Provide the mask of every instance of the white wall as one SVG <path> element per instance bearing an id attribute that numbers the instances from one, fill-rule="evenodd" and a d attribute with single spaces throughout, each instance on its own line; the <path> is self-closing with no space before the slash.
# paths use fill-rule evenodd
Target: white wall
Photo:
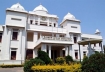
<path id="1" fill-rule="evenodd" d="M 27 14 L 16 12 L 7 11 L 6 14 L 6 19 L 5 24 L 7 25 L 16 26 L 25 27 L 26 22 L 27 18 Z M 12 20 L 11 18 L 21 19 L 21 21 L 17 20 Z"/>

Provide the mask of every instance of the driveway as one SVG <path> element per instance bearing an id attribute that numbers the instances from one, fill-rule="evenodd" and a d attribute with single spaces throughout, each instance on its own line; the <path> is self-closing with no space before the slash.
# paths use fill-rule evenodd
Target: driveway
<path id="1" fill-rule="evenodd" d="M 18 67 L 16 68 L 0 68 L 0 72 L 23 72 L 23 67 Z"/>

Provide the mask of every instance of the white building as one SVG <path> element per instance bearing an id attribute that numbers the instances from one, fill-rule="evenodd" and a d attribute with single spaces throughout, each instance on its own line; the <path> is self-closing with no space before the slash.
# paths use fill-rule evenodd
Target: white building
<path id="1" fill-rule="evenodd" d="M 79 53 L 79 48 L 78 41 L 80 41 L 88 39 L 101 39 L 102 41 L 102 36 L 99 35 L 99 30 L 96 30 L 96 33 L 92 35 L 90 34 L 82 34 L 81 31 L 80 20 L 76 19 L 73 15 L 69 13 L 65 16 L 60 24 L 60 26 L 58 26 L 58 19 L 57 15 L 53 15 L 48 13 L 48 11 L 44 6 L 40 5 L 36 7 L 33 11 L 26 11 L 23 6 L 22 6 L 18 3 L 11 6 L 11 7 L 6 9 L 6 16 L 5 25 L 0 26 L 0 64 L 19 64 L 24 63 L 25 60 L 28 59 L 37 57 L 37 51 L 40 50 L 47 52 L 50 58 L 54 60 L 56 58 L 61 56 L 65 56 L 69 55 L 73 57 L 74 60 L 80 60 L 80 55 L 82 60 L 83 58 L 83 56 L 88 54 L 88 45 L 81 45 L 80 51 L 81 53 L 81 55 Z M 100 46 L 101 42 L 100 40 L 100 43 L 95 44 L 97 43 L 91 45 L 95 50 L 100 52 L 102 50 Z"/>

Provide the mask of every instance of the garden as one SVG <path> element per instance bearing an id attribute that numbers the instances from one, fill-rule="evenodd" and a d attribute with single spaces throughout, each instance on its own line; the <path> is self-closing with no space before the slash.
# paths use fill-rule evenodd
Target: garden
<path id="1" fill-rule="evenodd" d="M 68 55 L 69 56 L 61 57 L 56 58 L 56 59 L 55 61 L 51 60 L 46 52 L 42 51 L 38 51 L 38 57 L 34 58 L 35 59 L 30 59 L 30 60 L 25 62 L 24 67 L 24 72 L 105 72 L 105 54 L 96 52 L 96 53 L 92 55 L 89 57 L 84 57 L 83 61 L 81 63 L 76 61 L 73 61 L 72 57 Z"/>

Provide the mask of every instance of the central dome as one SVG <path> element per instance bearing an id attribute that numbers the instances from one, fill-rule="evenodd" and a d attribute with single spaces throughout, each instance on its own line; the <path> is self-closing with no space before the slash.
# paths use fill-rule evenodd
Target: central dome
<path id="1" fill-rule="evenodd" d="M 45 7 L 40 4 L 39 6 L 38 6 L 33 10 L 34 12 L 39 11 L 43 11 L 48 13 L 48 11 Z"/>

